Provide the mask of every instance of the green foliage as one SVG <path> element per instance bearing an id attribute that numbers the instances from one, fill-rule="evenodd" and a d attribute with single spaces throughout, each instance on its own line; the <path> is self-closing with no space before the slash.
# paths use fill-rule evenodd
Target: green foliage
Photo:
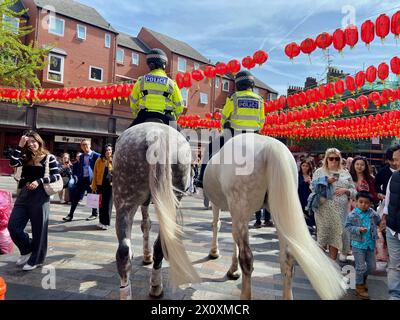
<path id="1" fill-rule="evenodd" d="M 0 0 L 0 85 L 21 88 L 32 87 L 37 88 L 41 85 L 37 75 L 37 71 L 44 69 L 46 65 L 46 57 L 50 49 L 40 48 L 33 43 L 25 44 L 21 41 L 27 35 L 34 31 L 31 26 L 25 26 L 26 21 L 24 21 L 23 16 L 27 11 L 15 12 L 11 8 L 18 0 Z M 13 22 L 19 19 L 19 24 L 18 29 Z"/>

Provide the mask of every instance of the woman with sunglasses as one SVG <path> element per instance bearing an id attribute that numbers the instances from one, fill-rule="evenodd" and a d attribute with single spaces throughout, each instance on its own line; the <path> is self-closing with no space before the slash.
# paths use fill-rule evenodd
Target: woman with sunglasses
<path id="1" fill-rule="evenodd" d="M 328 249 L 331 259 L 336 261 L 339 249 L 343 253 L 348 253 L 350 250 L 350 243 L 348 238 L 348 234 L 344 231 L 344 225 L 348 213 L 349 199 L 355 196 L 356 190 L 351 176 L 349 172 L 343 169 L 342 164 L 342 159 L 340 151 L 335 148 L 326 149 L 325 157 L 323 161 L 323 166 L 315 171 L 311 185 L 311 189 L 314 193 L 318 183 L 325 184 L 327 189 L 333 192 L 326 198 L 321 198 L 319 206 L 315 213 L 315 217 L 317 229 L 317 240 L 319 244 L 324 250 Z"/>

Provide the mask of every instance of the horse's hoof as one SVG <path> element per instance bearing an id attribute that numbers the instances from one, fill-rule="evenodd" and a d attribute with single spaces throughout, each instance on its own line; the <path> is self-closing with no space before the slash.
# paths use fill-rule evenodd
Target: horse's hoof
<path id="1" fill-rule="evenodd" d="M 162 284 L 158 286 L 152 286 L 150 287 L 149 296 L 153 298 L 161 298 L 163 295 L 163 286 Z"/>
<path id="2" fill-rule="evenodd" d="M 208 256 L 209 259 L 214 260 L 218 259 L 220 257 L 219 253 L 212 253 L 210 252 Z"/>
<path id="3" fill-rule="evenodd" d="M 143 265 L 149 265 L 153 263 L 153 259 L 152 255 L 148 255 L 150 256 L 144 256 L 143 258 L 143 262 L 142 260 Z"/>
<path id="4" fill-rule="evenodd" d="M 218 259 L 220 255 L 219 256 L 219 251 L 217 250 L 214 251 L 213 249 L 211 252 L 210 250 L 208 257 L 210 258 L 208 259 L 214 260 Z"/>
<path id="5" fill-rule="evenodd" d="M 229 271 L 227 273 L 227 278 L 230 280 L 235 280 L 239 279 L 241 275 L 239 271 L 237 271 L 233 273 Z"/>
<path id="6" fill-rule="evenodd" d="M 129 285 L 125 287 L 121 287 L 120 290 L 120 300 L 132 300 L 132 297 L 131 286 L 129 283 Z"/>

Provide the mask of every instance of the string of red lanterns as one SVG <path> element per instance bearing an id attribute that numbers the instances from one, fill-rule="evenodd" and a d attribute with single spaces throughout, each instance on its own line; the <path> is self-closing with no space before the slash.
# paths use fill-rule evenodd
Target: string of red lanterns
<path id="1" fill-rule="evenodd" d="M 258 50 L 252 56 L 248 56 L 242 59 L 242 62 L 236 59 L 231 60 L 227 63 L 221 62 L 215 66 L 206 66 L 204 70 L 198 69 L 191 71 L 193 72 L 178 73 L 175 78 L 177 84 L 180 89 L 185 88 L 190 88 L 193 84 L 192 80 L 198 81 L 202 81 L 206 78 L 210 80 L 218 76 L 223 76 L 230 73 L 230 74 L 234 75 L 240 71 L 242 67 L 246 68 L 250 70 L 257 65 L 263 65 L 268 59 L 268 54 L 262 50 Z"/>
<path id="2" fill-rule="evenodd" d="M 311 38 L 304 39 L 299 46 L 295 41 L 286 45 L 284 51 L 287 57 L 291 60 L 298 56 L 301 52 L 309 55 L 316 50 L 317 47 L 323 50 L 325 50 L 332 45 L 340 54 L 344 48 L 348 46 L 352 49 L 359 41 L 359 31 L 357 27 L 353 25 L 349 25 L 344 30 L 339 28 L 334 31 L 332 35 L 327 32 L 323 32 L 316 37 L 315 41 Z M 361 39 L 366 45 L 368 47 L 375 38 L 375 35 L 383 40 L 387 37 L 390 32 L 394 35 L 396 39 L 399 38 L 400 32 L 400 11 L 398 11 L 390 18 L 388 15 L 384 14 L 379 15 L 375 22 L 368 20 L 364 21 L 360 27 Z"/>
<path id="3" fill-rule="evenodd" d="M 400 109 L 388 112 L 372 115 L 353 118 L 332 120 L 321 122 L 316 122 L 312 123 L 308 126 L 304 123 L 269 126 L 265 125 L 261 131 L 262 134 L 279 138 L 304 139 L 335 139 L 342 138 L 355 140 L 376 138 L 377 137 L 384 137 L 382 138 L 395 137 L 400 138 Z"/>
<path id="4" fill-rule="evenodd" d="M 369 66 L 364 73 L 364 71 L 360 71 L 354 76 L 347 76 L 344 80 L 340 79 L 333 83 L 329 83 L 315 88 L 286 97 L 287 96 L 282 96 L 275 100 L 272 100 L 266 103 L 265 112 L 268 113 L 278 111 L 285 108 L 286 106 L 292 109 L 334 98 L 336 94 L 341 97 L 346 89 L 353 93 L 358 89 L 361 89 L 365 84 L 367 82 L 371 84 L 375 82 L 378 77 L 382 81 L 384 81 L 388 78 L 390 71 L 395 75 L 400 76 L 400 58 L 396 56 L 391 59 L 390 64 L 390 68 L 387 63 L 383 62 L 377 68 L 374 66 Z"/>
<path id="5" fill-rule="evenodd" d="M 0 88 L 0 100 L 15 102 L 19 101 L 26 102 L 32 101 L 32 102 L 37 103 L 41 102 L 58 101 L 67 102 L 80 99 L 91 100 L 101 100 L 101 101 L 121 99 L 128 99 L 133 87 L 133 84 L 118 84 L 116 85 L 112 85 L 100 87 L 87 87 L 73 88 L 51 89 L 26 89 L 4 88 Z"/>

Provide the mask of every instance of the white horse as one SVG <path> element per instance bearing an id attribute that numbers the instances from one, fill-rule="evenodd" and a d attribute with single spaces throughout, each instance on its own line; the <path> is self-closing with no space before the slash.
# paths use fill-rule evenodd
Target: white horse
<path id="1" fill-rule="evenodd" d="M 120 294 L 121 299 L 132 299 L 130 280 L 133 253 L 131 243 L 131 231 L 134 216 L 139 206 L 141 206 L 143 215 L 142 230 L 144 234 L 144 262 L 149 262 L 151 258 L 148 246 L 148 232 L 150 228 L 148 216 L 148 207 L 151 200 L 154 204 L 160 227 L 160 231 L 154 246 L 154 261 L 150 284 L 149 294 L 154 297 L 161 297 L 163 290 L 161 271 L 162 261 L 164 257 L 170 262 L 170 279 L 172 286 L 176 287 L 181 284 L 198 282 L 199 278 L 189 259 L 182 242 L 182 231 L 177 222 L 177 208 L 184 192 L 188 189 L 190 181 L 191 155 L 190 145 L 178 131 L 166 125 L 158 123 L 143 123 L 130 128 L 119 137 L 114 155 L 113 182 L 113 196 L 116 209 L 116 229 L 119 245 L 116 256 L 117 266 L 121 281 Z"/>
<path id="2" fill-rule="evenodd" d="M 217 233 L 220 227 L 219 210 L 230 211 L 232 219 L 232 231 L 234 242 L 234 252 L 231 266 L 227 274 L 229 278 L 239 279 L 238 266 L 238 255 L 242 274 L 242 282 L 241 299 L 251 299 L 251 276 L 253 269 L 253 256 L 249 244 L 248 224 L 254 213 L 262 208 L 267 208 L 271 213 L 278 233 L 280 245 L 280 262 L 284 285 L 283 299 L 293 299 L 292 288 L 292 281 L 294 274 L 294 264 L 296 259 L 320 297 L 324 299 L 337 299 L 344 294 L 344 281 L 337 267 L 324 253 L 310 235 L 304 219 L 302 210 L 297 191 L 298 181 L 297 167 L 293 156 L 284 144 L 275 139 L 251 133 L 247 133 L 235 137 L 227 142 L 221 150 L 210 159 L 204 177 L 204 194 L 212 201 L 213 211 L 213 239 L 210 256 L 214 258 L 218 257 Z"/>

